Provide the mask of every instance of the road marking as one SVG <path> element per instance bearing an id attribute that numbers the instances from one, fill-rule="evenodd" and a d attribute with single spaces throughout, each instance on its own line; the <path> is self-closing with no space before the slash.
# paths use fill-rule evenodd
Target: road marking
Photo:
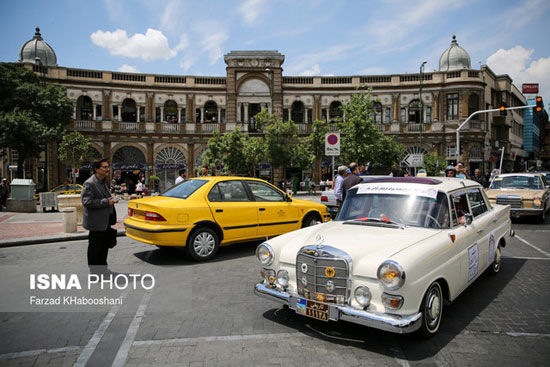
<path id="1" fill-rule="evenodd" d="M 502 256 L 502 258 L 514 259 L 529 260 L 550 260 L 550 258 L 536 257 L 530 257 L 512 256 Z"/>
<path id="2" fill-rule="evenodd" d="M 263 334 L 238 335 L 222 336 L 195 337 L 197 338 L 178 338 L 174 339 L 154 340 L 134 341 L 133 344 L 135 346 L 142 346 L 162 344 L 172 344 L 170 343 L 183 344 L 201 342 L 228 341 L 254 340 L 257 339 L 274 339 L 291 337 L 302 336 L 306 336 L 308 335 L 298 332 L 294 333 Z"/>
<path id="3" fill-rule="evenodd" d="M 529 242 L 522 238 L 516 235 L 515 238 L 516 238 L 525 244 L 529 246 L 543 254 L 549 257 L 550 257 L 550 253 L 546 252 L 543 250 L 534 245 L 530 244 Z"/>
<path id="4" fill-rule="evenodd" d="M 110 324 L 120 309 L 122 305 L 114 305 L 111 309 L 92 337 L 88 343 L 84 348 L 81 353 L 79 357 L 73 366 L 74 367 L 81 367 L 85 366 L 88 361 L 95 350 L 101 339 L 105 333 Z M 125 289 L 120 296 L 123 301 L 129 294 L 129 289 Z"/>
<path id="5" fill-rule="evenodd" d="M 129 327 L 125 337 L 118 351 L 112 364 L 112 367 L 121 367 L 125 364 L 131 347 L 133 343 L 148 304 L 150 300 L 152 294 L 152 290 L 148 290 L 143 296 L 141 302 L 135 315 Z"/>
<path id="6" fill-rule="evenodd" d="M 21 358 L 39 355 L 43 353 L 51 353 L 49 354 L 66 352 L 81 349 L 81 346 L 69 346 L 67 347 L 51 349 L 42 349 L 27 351 L 19 352 L 15 352 L 3 354 L 0 355 L 0 360 L 10 359 L 17 358 Z"/>
<path id="7" fill-rule="evenodd" d="M 513 337 L 520 337 L 524 336 L 533 337 L 550 337 L 550 334 L 533 333 L 517 332 L 507 332 L 506 334 Z"/>

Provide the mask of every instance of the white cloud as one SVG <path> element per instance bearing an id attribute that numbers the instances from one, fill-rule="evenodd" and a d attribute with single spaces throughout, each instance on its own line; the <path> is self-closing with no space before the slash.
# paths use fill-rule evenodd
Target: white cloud
<path id="1" fill-rule="evenodd" d="M 291 62 L 286 69 L 290 75 L 307 75 L 305 73 L 309 71 L 315 70 L 315 64 L 319 65 L 319 60 L 326 62 L 345 59 L 349 57 L 348 52 L 358 46 L 355 44 L 340 44 L 338 45 L 331 46 L 320 52 L 298 55 L 292 58 Z M 320 73 L 320 66 L 319 71 Z"/>
<path id="2" fill-rule="evenodd" d="M 175 48 L 176 51 L 180 51 L 183 50 L 188 47 L 190 43 L 189 38 L 187 34 L 182 34 L 180 37 L 180 41 L 178 45 Z"/>
<path id="3" fill-rule="evenodd" d="M 127 64 L 123 64 L 122 66 L 118 68 L 118 71 L 123 72 L 131 72 L 136 73 L 140 71 L 135 67 Z"/>
<path id="4" fill-rule="evenodd" d="M 202 52 L 207 54 L 211 65 L 215 64 L 223 55 L 223 44 L 228 38 L 227 32 L 222 31 L 218 31 L 213 33 L 205 35 L 201 40 L 200 45 L 202 48 Z"/>
<path id="5" fill-rule="evenodd" d="M 107 14 L 110 20 L 114 22 L 120 20 L 123 15 L 125 12 L 122 3 L 122 1 L 116 0 L 104 0 L 105 7 L 107 12 Z"/>
<path id="6" fill-rule="evenodd" d="M 307 70 L 305 70 L 298 75 L 305 76 L 310 76 L 319 75 L 320 73 L 320 66 L 319 64 L 315 64 L 311 69 Z"/>
<path id="7" fill-rule="evenodd" d="M 487 65 L 497 74 L 507 74 L 512 78 L 514 83 L 520 90 L 523 83 L 539 83 L 539 94 L 543 96 L 545 103 L 550 102 L 550 57 L 533 60 L 532 57 L 534 50 L 528 50 L 521 46 L 516 46 L 508 50 L 500 49 L 487 58 Z"/>
<path id="8" fill-rule="evenodd" d="M 160 28 L 168 31 L 172 33 L 177 32 L 178 28 L 181 24 L 182 2 L 178 0 L 172 0 L 168 1 L 166 5 L 162 11 L 160 17 Z"/>
<path id="9" fill-rule="evenodd" d="M 145 34 L 137 33 L 129 38 L 125 30 L 118 29 L 113 32 L 99 30 L 91 34 L 91 40 L 96 45 L 108 49 L 112 55 L 119 55 L 134 58 L 141 58 L 145 60 L 163 59 L 167 60 L 177 55 L 177 51 L 170 49 L 167 39 L 161 31 L 148 28 Z"/>
<path id="10" fill-rule="evenodd" d="M 267 0 L 247 0 L 239 7 L 239 11 L 243 17 L 243 20 L 247 25 L 252 26 L 256 24 L 258 19 L 262 13 L 266 11 L 267 4 Z"/>
<path id="11" fill-rule="evenodd" d="M 186 72 L 190 69 L 192 65 L 196 63 L 197 59 L 196 53 L 187 53 L 180 61 L 180 67 Z"/>

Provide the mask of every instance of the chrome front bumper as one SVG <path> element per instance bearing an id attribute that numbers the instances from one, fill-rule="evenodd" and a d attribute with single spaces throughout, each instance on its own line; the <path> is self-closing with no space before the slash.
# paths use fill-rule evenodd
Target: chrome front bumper
<path id="1" fill-rule="evenodd" d="M 422 320 L 422 314 L 418 313 L 403 317 L 395 315 L 376 313 L 353 308 L 347 305 L 343 305 L 329 304 L 329 319 L 333 321 L 342 320 L 378 329 L 401 334 L 414 332 L 420 328 Z M 296 311 L 296 301 L 298 296 L 271 288 L 261 282 L 256 284 L 255 289 L 255 294 L 281 303 Z"/>
<path id="2" fill-rule="evenodd" d="M 543 208 L 510 208 L 510 215 L 514 217 L 524 216 L 533 215 L 539 215 L 543 213 Z"/>

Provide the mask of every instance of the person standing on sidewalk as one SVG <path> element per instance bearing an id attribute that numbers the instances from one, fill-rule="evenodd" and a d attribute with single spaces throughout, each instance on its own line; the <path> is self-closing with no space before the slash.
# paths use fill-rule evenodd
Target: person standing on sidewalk
<path id="1" fill-rule="evenodd" d="M 9 193 L 9 187 L 7 183 L 7 179 L 6 178 L 2 178 L 2 180 L 0 184 L 0 211 L 2 211 L 6 205 L 7 200 Z"/>
<path id="2" fill-rule="evenodd" d="M 343 183 L 345 178 L 347 174 L 347 170 L 348 168 L 344 165 L 338 167 L 338 173 L 335 179 L 334 187 L 334 191 L 338 208 L 339 210 L 341 206 L 343 201 Z"/>
<path id="3" fill-rule="evenodd" d="M 343 200 L 345 200 L 345 198 L 349 189 L 357 184 L 362 182 L 362 180 L 358 175 L 359 172 L 357 163 L 353 162 L 349 164 L 350 174 L 344 179 L 343 186 Z"/>
<path id="4" fill-rule="evenodd" d="M 83 227 L 89 231 L 89 242 L 87 254 L 88 265 L 107 265 L 107 259 L 108 251 L 111 246 L 113 229 L 110 226 L 116 223 L 115 199 L 111 196 L 106 179 L 109 174 L 110 167 L 106 158 L 93 160 L 92 167 L 94 174 L 84 182 L 81 194 L 81 199 L 83 206 Z"/>

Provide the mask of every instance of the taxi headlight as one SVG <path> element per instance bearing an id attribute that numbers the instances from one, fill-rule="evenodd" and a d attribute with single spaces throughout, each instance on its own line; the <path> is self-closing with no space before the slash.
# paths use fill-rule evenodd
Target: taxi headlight
<path id="1" fill-rule="evenodd" d="M 538 197 L 538 196 L 534 198 L 533 203 L 534 207 L 541 207 L 542 205 L 542 197 Z"/>
<path id="2" fill-rule="evenodd" d="M 286 288 L 288 286 L 289 282 L 289 275 L 288 271 L 284 270 L 279 270 L 277 273 L 277 283 L 283 287 L 284 288 Z"/>
<path id="3" fill-rule="evenodd" d="M 377 273 L 378 279 L 384 288 L 388 290 L 395 290 L 401 288 L 405 281 L 405 273 L 401 266 L 397 262 L 390 260 L 383 262 L 379 267 Z"/>
<path id="4" fill-rule="evenodd" d="M 273 261 L 274 257 L 273 256 L 273 251 L 271 247 L 268 243 L 264 242 L 257 247 L 256 251 L 256 255 L 262 265 L 267 266 L 271 265 Z"/>
<path id="5" fill-rule="evenodd" d="M 360 286 L 355 289 L 354 295 L 356 300 L 361 306 L 365 307 L 369 305 L 372 297 L 369 288 L 365 286 Z"/>

